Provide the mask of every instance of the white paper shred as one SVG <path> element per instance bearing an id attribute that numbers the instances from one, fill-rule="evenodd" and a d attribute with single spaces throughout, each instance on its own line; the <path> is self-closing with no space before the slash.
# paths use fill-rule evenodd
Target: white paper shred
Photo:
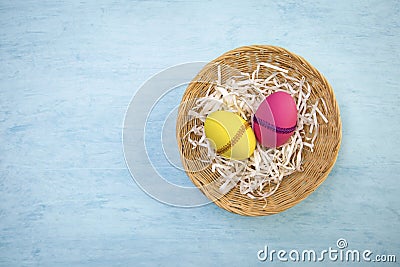
<path id="1" fill-rule="evenodd" d="M 312 88 L 305 77 L 297 78 L 288 75 L 288 71 L 277 66 L 267 63 L 259 63 L 256 69 L 252 74 L 244 73 L 229 78 L 222 84 L 221 66 L 217 68 L 217 80 L 212 82 L 204 97 L 198 99 L 193 109 L 189 111 L 189 116 L 202 122 L 192 128 L 184 137 L 191 144 L 193 149 L 199 146 L 207 148 L 212 165 L 211 170 L 220 174 L 220 192 L 225 194 L 235 187 L 239 187 L 241 194 L 245 195 L 252 199 L 265 199 L 275 193 L 284 178 L 297 171 L 303 171 L 302 164 L 302 157 L 305 149 L 313 151 L 315 141 L 318 135 L 318 115 L 325 123 L 329 122 L 323 114 L 327 109 L 325 101 L 321 98 L 312 103 L 310 97 Z M 298 111 L 297 128 L 288 142 L 279 148 L 266 148 L 257 143 L 254 153 L 249 159 L 240 161 L 225 158 L 217 154 L 206 137 L 203 124 L 207 115 L 218 110 L 225 110 L 237 113 L 247 121 L 251 121 L 251 117 L 255 112 L 262 101 L 268 96 L 276 91 L 284 91 L 288 93 L 294 98 Z M 266 67 L 267 78 L 263 79 L 259 77 L 261 67 Z M 193 138 L 195 134 L 198 138 Z"/>

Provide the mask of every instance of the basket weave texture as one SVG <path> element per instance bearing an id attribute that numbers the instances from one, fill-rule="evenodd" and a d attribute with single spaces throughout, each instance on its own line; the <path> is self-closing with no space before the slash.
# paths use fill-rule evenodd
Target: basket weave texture
<path id="1" fill-rule="evenodd" d="M 341 140 L 341 123 L 339 109 L 332 88 L 320 72 L 303 58 L 280 47 L 261 45 L 251 45 L 237 48 L 225 53 L 205 66 L 189 85 L 184 94 L 179 108 L 176 128 L 178 146 L 181 156 L 182 162 L 187 174 L 194 184 L 211 200 L 220 207 L 234 213 L 250 216 L 259 216 L 275 214 L 283 211 L 297 204 L 313 192 L 327 177 L 335 163 L 339 151 Z M 217 78 L 217 65 L 229 67 L 222 69 L 222 81 L 226 80 L 231 75 L 230 68 L 251 74 L 260 62 L 266 62 L 285 69 L 289 71 L 288 75 L 300 78 L 304 76 L 312 88 L 310 99 L 313 104 L 319 98 L 323 98 L 327 106 L 327 111 L 325 115 L 329 122 L 326 124 L 318 117 L 319 125 L 318 136 L 315 142 L 314 151 L 303 151 L 303 172 L 296 172 L 289 176 L 284 178 L 278 190 L 271 196 L 267 198 L 267 206 L 265 200 L 255 200 L 241 194 L 238 187 L 233 188 L 229 193 L 223 195 L 219 192 L 218 173 L 212 172 L 211 165 L 204 165 L 203 161 L 207 155 L 199 149 L 192 149 L 192 145 L 184 137 L 193 126 L 195 122 L 187 119 L 188 112 L 193 106 L 196 99 L 205 95 L 210 85 L 209 82 L 214 82 Z M 266 78 L 270 73 L 265 72 L 263 77 L 261 71 L 259 78 Z"/>

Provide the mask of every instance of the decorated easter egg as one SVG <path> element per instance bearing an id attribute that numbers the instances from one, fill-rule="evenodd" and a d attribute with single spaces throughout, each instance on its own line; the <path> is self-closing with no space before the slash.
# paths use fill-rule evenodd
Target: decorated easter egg
<path id="1" fill-rule="evenodd" d="M 232 112 L 224 111 L 217 111 L 208 115 L 205 121 L 204 128 L 206 137 L 209 139 L 211 144 L 219 155 L 229 158 L 240 160 L 246 159 L 252 155 L 256 146 L 256 138 L 249 122 L 245 121 L 242 117 Z"/>
<path id="2" fill-rule="evenodd" d="M 294 100 L 292 96 L 285 92 L 279 91 L 270 95 L 261 103 L 253 117 L 253 129 L 258 142 L 265 147 L 278 147 L 286 143 L 295 131 L 297 123 L 297 108 Z"/>

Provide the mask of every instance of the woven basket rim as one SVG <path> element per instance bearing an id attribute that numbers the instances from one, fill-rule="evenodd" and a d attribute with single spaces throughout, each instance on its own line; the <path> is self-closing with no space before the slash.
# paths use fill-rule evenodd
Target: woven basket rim
<path id="1" fill-rule="evenodd" d="M 263 208 L 252 206 L 252 199 L 246 200 L 250 202 L 243 204 L 246 201 L 234 194 L 224 196 L 219 199 L 214 199 L 210 192 L 203 190 L 203 182 L 198 174 L 188 171 L 186 173 L 194 184 L 209 198 L 218 206 L 233 213 L 249 216 L 259 216 L 276 214 L 286 210 L 294 206 L 305 199 L 323 183 L 331 171 L 337 159 L 341 145 L 342 135 L 342 125 L 339 107 L 332 87 L 324 76 L 304 58 L 281 47 L 277 46 L 256 44 L 254 45 L 242 46 L 226 52 L 208 63 L 193 79 L 187 88 L 182 98 L 183 103 L 188 97 L 195 90 L 200 76 L 213 64 L 225 64 L 230 65 L 225 62 L 225 59 L 235 57 L 241 59 L 245 56 L 255 53 L 277 55 L 277 57 L 284 56 L 290 58 L 291 62 L 295 62 L 295 65 L 306 69 L 312 73 L 318 79 L 314 80 L 321 83 L 329 96 L 334 109 L 333 111 L 336 120 L 334 125 L 330 125 L 330 121 L 327 127 L 334 127 L 337 143 L 332 145 L 336 148 L 330 152 L 330 160 L 327 166 L 312 185 L 307 188 L 302 188 L 305 193 L 292 199 L 289 198 L 290 202 L 284 205 L 277 205 L 278 208 Z M 183 157 L 183 142 L 180 137 L 179 132 L 182 126 L 179 122 L 184 115 L 181 107 L 178 112 L 177 127 L 177 139 L 179 150 L 181 154 L 182 163 L 185 164 Z M 285 179 L 290 179 L 290 177 L 283 179 L 282 183 L 285 183 Z"/>

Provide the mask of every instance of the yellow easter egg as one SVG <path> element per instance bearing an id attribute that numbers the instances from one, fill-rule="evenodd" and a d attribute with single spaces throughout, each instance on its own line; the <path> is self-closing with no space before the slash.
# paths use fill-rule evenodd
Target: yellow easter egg
<path id="1" fill-rule="evenodd" d="M 253 153 L 256 146 L 256 139 L 254 133 L 250 124 L 238 115 L 232 112 L 224 111 L 217 111 L 207 115 L 204 126 L 206 137 L 209 139 L 219 155 L 238 160 L 242 160 L 250 157 Z"/>

